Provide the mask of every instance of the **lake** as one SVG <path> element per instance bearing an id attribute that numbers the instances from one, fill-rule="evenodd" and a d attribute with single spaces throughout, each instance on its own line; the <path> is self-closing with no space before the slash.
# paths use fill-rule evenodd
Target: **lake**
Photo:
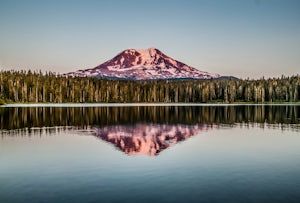
<path id="1" fill-rule="evenodd" d="M 0 202 L 7 203 L 14 202 L 119 202 L 300 202 L 300 105 L 230 105 L 170 106 L 166 105 L 142 106 L 90 106 L 84 107 L 79 105 L 74 107 L 60 106 L 0 107 Z"/>

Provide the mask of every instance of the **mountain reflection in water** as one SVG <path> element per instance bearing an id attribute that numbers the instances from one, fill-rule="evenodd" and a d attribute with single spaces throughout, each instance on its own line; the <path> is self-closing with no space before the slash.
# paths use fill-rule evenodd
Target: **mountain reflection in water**
<path id="1" fill-rule="evenodd" d="M 149 124 L 137 124 L 132 126 L 128 125 L 123 125 L 109 126 L 98 128 L 91 129 L 92 134 L 101 139 L 114 144 L 118 148 L 125 153 L 129 155 L 144 155 L 155 156 L 165 149 L 175 144 L 201 132 L 208 127 L 196 125 L 171 125 Z"/>

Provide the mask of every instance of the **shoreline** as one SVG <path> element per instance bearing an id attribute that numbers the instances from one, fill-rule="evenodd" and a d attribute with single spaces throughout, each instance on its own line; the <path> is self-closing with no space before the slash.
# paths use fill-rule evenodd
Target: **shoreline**
<path id="1" fill-rule="evenodd" d="M 293 106 L 300 106 L 300 102 L 292 103 L 294 102 L 281 103 L 277 102 L 279 103 L 273 102 L 275 103 L 228 103 L 230 104 L 222 103 L 16 103 L 6 104 L 0 105 L 0 107 L 8 108 L 9 107 L 120 107 L 151 106 L 288 106 L 286 105 Z"/>

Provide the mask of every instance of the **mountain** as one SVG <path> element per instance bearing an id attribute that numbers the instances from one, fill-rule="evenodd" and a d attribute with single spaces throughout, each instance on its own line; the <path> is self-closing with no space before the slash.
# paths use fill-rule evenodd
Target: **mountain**
<path id="1" fill-rule="evenodd" d="M 147 49 L 136 50 L 134 49 L 129 49 L 122 52 L 113 58 L 94 68 L 82 70 L 77 71 L 64 74 L 64 76 L 73 77 L 96 77 L 100 78 L 123 79 L 146 80 L 153 79 L 204 79 L 219 78 L 220 75 L 201 71 L 195 68 L 189 66 L 181 62 L 177 61 L 161 52 L 155 48 L 149 48 Z"/>

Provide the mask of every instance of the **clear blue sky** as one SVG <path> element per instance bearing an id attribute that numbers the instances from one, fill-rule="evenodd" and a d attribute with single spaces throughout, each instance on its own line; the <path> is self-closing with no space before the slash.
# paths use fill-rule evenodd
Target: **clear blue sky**
<path id="1" fill-rule="evenodd" d="M 201 0 L 194 1 L 182 0 L 119 0 L 95 1 L 89 0 L 75 1 L 11 0 L 0 0 L 0 69 L 34 69 L 49 70 L 62 73 L 95 66 L 113 57 L 124 49 L 156 47 L 166 54 L 198 69 L 223 75 L 232 75 L 244 78 L 259 78 L 263 76 L 268 77 L 300 74 L 300 0 L 294 0 Z"/>

